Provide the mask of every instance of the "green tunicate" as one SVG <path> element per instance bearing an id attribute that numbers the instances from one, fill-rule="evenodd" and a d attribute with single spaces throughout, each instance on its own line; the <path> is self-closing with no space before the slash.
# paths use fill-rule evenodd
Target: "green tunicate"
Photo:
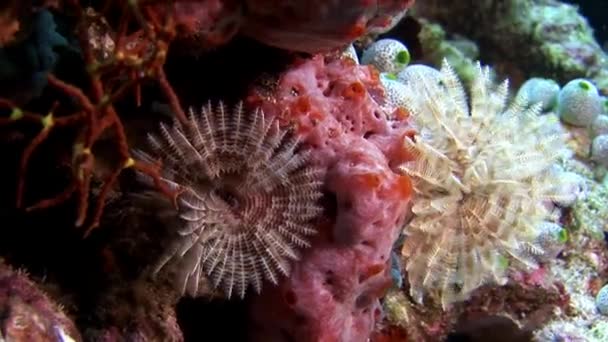
<path id="1" fill-rule="evenodd" d="M 558 95 L 558 105 L 557 112 L 563 122 L 576 126 L 584 127 L 590 125 L 602 111 L 602 100 L 597 89 L 592 83 L 585 79 L 576 79 L 567 83 L 560 91 Z"/>
<path id="2" fill-rule="evenodd" d="M 397 80 L 397 76 L 395 74 L 391 73 L 383 73 L 383 76 L 387 79 L 393 80 Z"/>
<path id="3" fill-rule="evenodd" d="M 586 91 L 591 89 L 591 85 L 586 81 L 580 81 L 579 83 L 579 87 L 584 90 L 586 90 Z"/>
<path id="4" fill-rule="evenodd" d="M 565 243 L 568 241 L 569 235 L 567 229 L 563 228 L 565 229 L 561 229 L 558 234 L 558 241 L 561 243 Z"/>
<path id="5" fill-rule="evenodd" d="M 405 65 L 409 64 L 411 58 L 408 50 L 402 50 L 396 54 L 396 59 L 397 63 Z"/>
<path id="6" fill-rule="evenodd" d="M 375 42 L 363 51 L 361 58 L 361 64 L 366 65 L 372 65 L 381 72 L 397 74 L 410 62 L 410 55 L 406 45 L 395 39 L 385 38 Z"/>

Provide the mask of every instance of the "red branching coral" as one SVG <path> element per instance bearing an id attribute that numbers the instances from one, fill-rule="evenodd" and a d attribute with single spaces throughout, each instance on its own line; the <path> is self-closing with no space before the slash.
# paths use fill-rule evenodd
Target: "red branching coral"
<path id="1" fill-rule="evenodd" d="M 98 47 L 101 38 L 96 35 L 103 31 L 95 28 L 101 23 L 99 14 L 92 14 L 90 9 L 83 9 L 77 0 L 66 2 L 64 10 L 71 9 L 78 17 L 78 38 L 89 74 L 90 92 L 86 92 L 77 86 L 61 80 L 52 74 L 48 75 L 48 82 L 51 87 L 76 101 L 78 107 L 74 109 L 68 105 L 64 107 L 58 102 L 46 113 L 31 113 L 8 99 L 0 99 L 0 108 L 9 109 L 10 116 L 0 118 L 0 126 L 20 122 L 29 122 L 43 127 L 23 151 L 19 167 L 16 194 L 16 206 L 30 210 L 51 207 L 64 202 L 75 195 L 78 199 L 76 226 L 87 223 L 89 232 L 99 224 L 107 196 L 124 169 L 131 168 L 152 176 L 160 190 L 168 196 L 174 195 L 159 181 L 158 165 L 141 162 L 131 157 L 123 125 L 114 104 L 120 98 L 133 90 L 138 101 L 139 85 L 153 78 L 167 97 L 176 116 L 183 120 L 187 119 L 166 77 L 163 68 L 168 47 L 175 34 L 175 24 L 172 11 L 163 12 L 151 7 L 140 7 L 137 2 L 124 2 L 124 11 L 116 32 L 111 32 L 114 39 L 111 51 L 100 51 L 109 46 Z M 52 132 L 62 127 L 74 127 L 80 134 L 73 144 L 73 175 L 71 184 L 62 192 L 51 198 L 41 200 L 26 207 L 24 197 L 28 165 L 33 154 Z M 105 177 L 94 208 L 89 210 L 89 193 L 95 161 L 93 147 L 102 136 L 109 133 L 114 134 L 119 162 Z M 128 26 L 139 25 L 140 29 L 135 32 L 128 32 Z"/>
<path id="2" fill-rule="evenodd" d="M 281 276 L 289 274 L 292 260 L 299 258 L 299 248 L 309 246 L 308 236 L 315 233 L 314 220 L 322 210 L 317 202 L 320 198 L 323 172 L 309 165 L 306 151 L 298 151 L 299 143 L 296 136 L 279 127 L 279 122 L 259 111 L 245 113 L 241 105 L 231 111 L 221 104 L 215 109 L 209 104 L 199 115 L 191 111 L 189 120 L 183 124 L 177 120 L 172 128 L 161 126 L 161 137 L 150 136 L 152 153 L 164 161 L 163 181 L 180 193 L 177 200 L 179 216 L 175 239 L 162 256 L 155 270 L 157 272 L 173 259 L 177 259 L 177 280 L 180 291 L 196 295 L 200 279 L 208 276 L 216 287 L 222 287 L 229 298 L 235 292 L 242 298 L 250 284 L 259 293 L 265 279 L 277 284 Z M 144 153 L 143 159 L 153 160 L 151 156 Z"/>
<path id="3" fill-rule="evenodd" d="M 326 187 L 335 197 L 335 213 L 331 213 L 319 227 L 320 234 L 293 269 L 291 276 L 280 284 L 280 290 L 265 291 L 254 301 L 252 318 L 258 326 L 254 333 L 258 341 L 366 341 L 369 336 L 380 313 L 379 299 L 391 283 L 389 273 L 390 253 L 409 205 L 412 188 L 409 178 L 398 174 L 394 168 L 411 157 L 401 149 L 403 138 L 414 133 L 402 111 L 387 113 L 380 109 L 385 97 L 377 73 L 373 68 L 357 65 L 349 59 L 326 60 L 320 55 L 311 60 L 298 63 L 282 76 L 274 93 L 270 96 L 259 93 L 252 94 L 248 100 L 255 105 L 261 105 L 264 110 L 296 125 L 304 142 L 312 147 L 311 158 L 316 164 L 327 168 Z"/>

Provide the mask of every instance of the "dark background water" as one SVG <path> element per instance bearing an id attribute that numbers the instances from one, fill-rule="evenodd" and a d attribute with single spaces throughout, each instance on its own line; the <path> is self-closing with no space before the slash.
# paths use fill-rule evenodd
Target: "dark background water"
<path id="1" fill-rule="evenodd" d="M 608 42 L 608 0 L 568 0 L 564 2 L 578 5 L 582 14 L 587 18 L 594 29 L 596 38 L 602 46 Z"/>

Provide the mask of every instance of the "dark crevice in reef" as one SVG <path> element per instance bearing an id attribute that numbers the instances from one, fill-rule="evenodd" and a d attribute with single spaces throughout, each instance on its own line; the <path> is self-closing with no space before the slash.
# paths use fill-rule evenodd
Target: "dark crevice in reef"
<path id="1" fill-rule="evenodd" d="M 216 101 L 221 100 L 230 103 L 234 103 L 244 98 L 252 84 L 258 83 L 264 75 L 278 75 L 293 59 L 294 55 L 284 51 L 262 45 L 245 37 L 237 37 L 229 44 L 207 52 L 200 56 L 184 56 L 178 52 L 169 55 L 165 68 L 169 75 L 179 75 L 179 77 L 169 77 L 170 81 L 180 96 L 182 103 L 185 107 L 190 105 L 199 106 L 209 100 Z"/>
<path id="2" fill-rule="evenodd" d="M 608 42 L 608 18 L 606 14 L 608 11 L 608 1 L 588 0 L 565 0 L 566 3 L 578 5 L 581 14 L 585 16 L 593 28 L 594 30 L 595 38 L 602 44 Z"/>
<path id="3" fill-rule="evenodd" d="M 418 35 L 422 28 L 420 23 L 414 18 L 407 16 L 393 28 L 393 29 L 379 36 L 379 39 L 389 38 L 396 39 L 400 41 L 407 46 L 411 56 L 412 61 L 415 61 L 423 57 L 423 52 Z"/>
<path id="4" fill-rule="evenodd" d="M 220 341 L 243 342 L 248 341 L 247 334 L 247 302 L 236 299 L 229 301 L 211 301 L 204 299 L 183 298 L 178 304 L 177 309 L 177 318 L 184 335 L 185 342 L 204 341 Z"/>
<path id="5" fill-rule="evenodd" d="M 488 315 L 461 321 L 458 323 L 455 330 L 447 336 L 445 342 L 482 342 L 486 341 L 501 342 L 532 342 L 532 333 L 530 329 L 518 327 L 516 323 L 510 319 L 502 316 Z"/>

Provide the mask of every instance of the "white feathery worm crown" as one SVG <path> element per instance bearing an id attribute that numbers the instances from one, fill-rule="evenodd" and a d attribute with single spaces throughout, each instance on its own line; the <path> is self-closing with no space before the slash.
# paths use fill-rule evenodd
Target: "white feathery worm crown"
<path id="1" fill-rule="evenodd" d="M 251 113 L 245 113 L 241 102 L 233 110 L 229 110 L 221 103 L 214 109 L 210 103 L 197 113 L 190 109 L 188 121 L 184 123 L 176 121 L 172 127 L 161 125 L 161 135 L 148 135 L 152 153 L 140 153 L 142 157 L 149 160 L 159 158 L 163 161 L 163 180 L 174 189 L 181 189 L 177 201 L 180 226 L 175 228 L 175 238 L 162 255 L 154 270 L 154 275 L 170 263 L 176 263 L 178 287 L 183 291 L 195 296 L 201 277 L 208 277 L 215 287 L 221 287 L 229 298 L 235 293 L 243 298 L 250 284 L 259 294 L 264 279 L 276 284 L 281 277 L 290 274 L 291 262 L 298 259 L 300 250 L 309 246 L 308 237 L 316 232 L 315 219 L 323 212 L 319 203 L 324 174 L 323 169 L 310 165 L 307 151 L 301 150 L 297 135 L 280 127 L 276 119 L 270 119 L 259 109 Z"/>

